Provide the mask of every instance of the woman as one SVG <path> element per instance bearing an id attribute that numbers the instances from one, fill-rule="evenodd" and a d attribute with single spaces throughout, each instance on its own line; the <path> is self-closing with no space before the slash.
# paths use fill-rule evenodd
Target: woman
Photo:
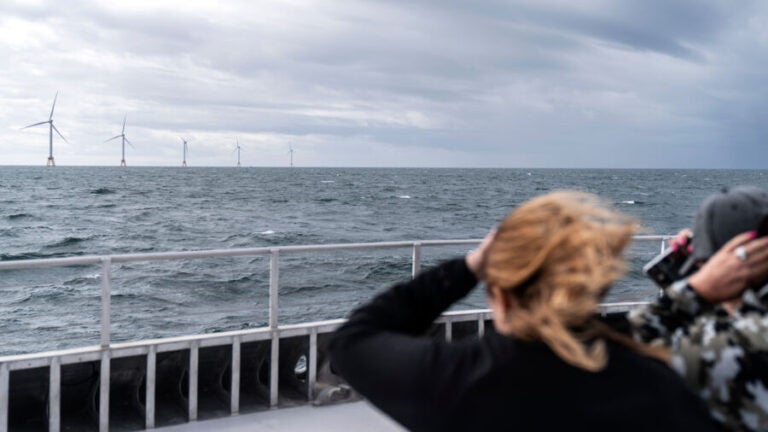
<path id="1" fill-rule="evenodd" d="M 461 259 L 451 260 L 409 281 L 395 286 L 353 312 L 348 322 L 338 330 L 330 346 L 333 368 L 374 404 L 410 430 L 607 430 L 713 430 L 705 407 L 661 360 L 666 353 L 653 351 L 615 333 L 593 319 L 598 305 L 612 282 L 623 274 L 624 263 L 620 255 L 637 227 L 630 219 L 609 209 L 594 196 L 575 192 L 559 192 L 535 198 L 508 215 L 477 249 Z M 424 336 L 434 319 L 484 279 L 495 328 L 482 338 L 448 343 Z"/>

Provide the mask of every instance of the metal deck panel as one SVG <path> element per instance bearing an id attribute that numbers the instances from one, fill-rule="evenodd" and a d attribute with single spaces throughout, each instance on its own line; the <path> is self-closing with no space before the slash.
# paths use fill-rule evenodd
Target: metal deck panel
<path id="1" fill-rule="evenodd" d="M 354 402 L 322 407 L 306 406 L 243 414 L 224 418 L 194 422 L 155 429 L 161 432 L 243 432 L 247 431 L 314 432 L 360 431 L 375 432 L 401 432 L 406 430 L 365 401 Z"/>

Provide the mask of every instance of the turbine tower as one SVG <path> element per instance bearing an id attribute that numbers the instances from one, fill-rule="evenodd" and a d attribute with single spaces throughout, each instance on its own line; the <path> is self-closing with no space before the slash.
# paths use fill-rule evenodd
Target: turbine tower
<path id="1" fill-rule="evenodd" d="M 240 152 L 241 148 L 239 144 L 239 141 L 236 137 L 236 141 L 237 159 L 237 166 L 238 168 L 241 167 L 240 156 Z"/>
<path id="2" fill-rule="evenodd" d="M 58 94 L 58 90 L 53 102 L 49 120 L 32 124 L 21 129 L 24 129 L 45 124 L 49 124 L 49 155 L 45 166 L 55 166 L 55 162 L 52 149 L 53 145 L 53 131 L 55 130 L 58 135 L 66 142 L 69 143 L 66 139 L 55 126 L 53 123 L 53 115 Z"/>
<path id="3" fill-rule="evenodd" d="M 180 138 L 183 143 L 183 158 L 182 167 L 187 167 L 187 163 L 186 160 L 187 156 L 188 146 L 187 140 L 184 140 L 186 139 L 180 137 Z"/>
<path id="4" fill-rule="evenodd" d="M 292 147 L 292 145 L 289 145 L 289 149 L 288 153 L 290 154 L 290 165 L 291 169 L 294 165 L 293 160 L 294 149 Z"/>
<path id="5" fill-rule="evenodd" d="M 121 168 L 126 166 L 125 157 L 125 144 L 127 143 L 133 147 L 129 140 L 125 137 L 125 126 L 126 122 L 127 114 L 124 116 L 124 120 L 122 129 L 122 133 L 111 138 L 105 141 L 106 142 L 113 140 L 113 139 L 122 138 L 122 158 L 120 164 Z"/>

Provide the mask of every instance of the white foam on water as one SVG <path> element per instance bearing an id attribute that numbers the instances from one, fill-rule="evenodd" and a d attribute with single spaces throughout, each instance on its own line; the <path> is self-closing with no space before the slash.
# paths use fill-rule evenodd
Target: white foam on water
<path id="1" fill-rule="evenodd" d="M 259 235 L 271 235 L 275 233 L 273 230 L 267 230 L 260 232 Z"/>
<path id="2" fill-rule="evenodd" d="M 400 195 L 402 196 L 398 196 L 398 198 L 405 199 L 411 199 L 412 197 L 408 195 Z"/>
<path id="3" fill-rule="evenodd" d="M 630 205 L 635 204 L 637 203 L 633 200 L 624 200 L 626 201 L 621 201 L 621 204 L 628 204 Z"/>
<path id="4" fill-rule="evenodd" d="M 325 184 L 331 183 L 335 183 L 335 181 L 331 180 L 323 180 L 319 182 L 322 183 L 327 183 Z"/>

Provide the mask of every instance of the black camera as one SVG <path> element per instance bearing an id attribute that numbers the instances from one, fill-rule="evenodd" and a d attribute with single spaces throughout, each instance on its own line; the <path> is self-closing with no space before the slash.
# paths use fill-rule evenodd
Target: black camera
<path id="1" fill-rule="evenodd" d="M 686 277 L 694 272 L 696 266 L 690 265 L 684 266 L 690 257 L 690 253 L 688 247 L 691 241 L 690 237 L 685 237 L 685 243 L 674 247 L 670 247 L 646 264 L 643 268 L 644 272 L 658 285 L 664 289 L 675 281 Z"/>

